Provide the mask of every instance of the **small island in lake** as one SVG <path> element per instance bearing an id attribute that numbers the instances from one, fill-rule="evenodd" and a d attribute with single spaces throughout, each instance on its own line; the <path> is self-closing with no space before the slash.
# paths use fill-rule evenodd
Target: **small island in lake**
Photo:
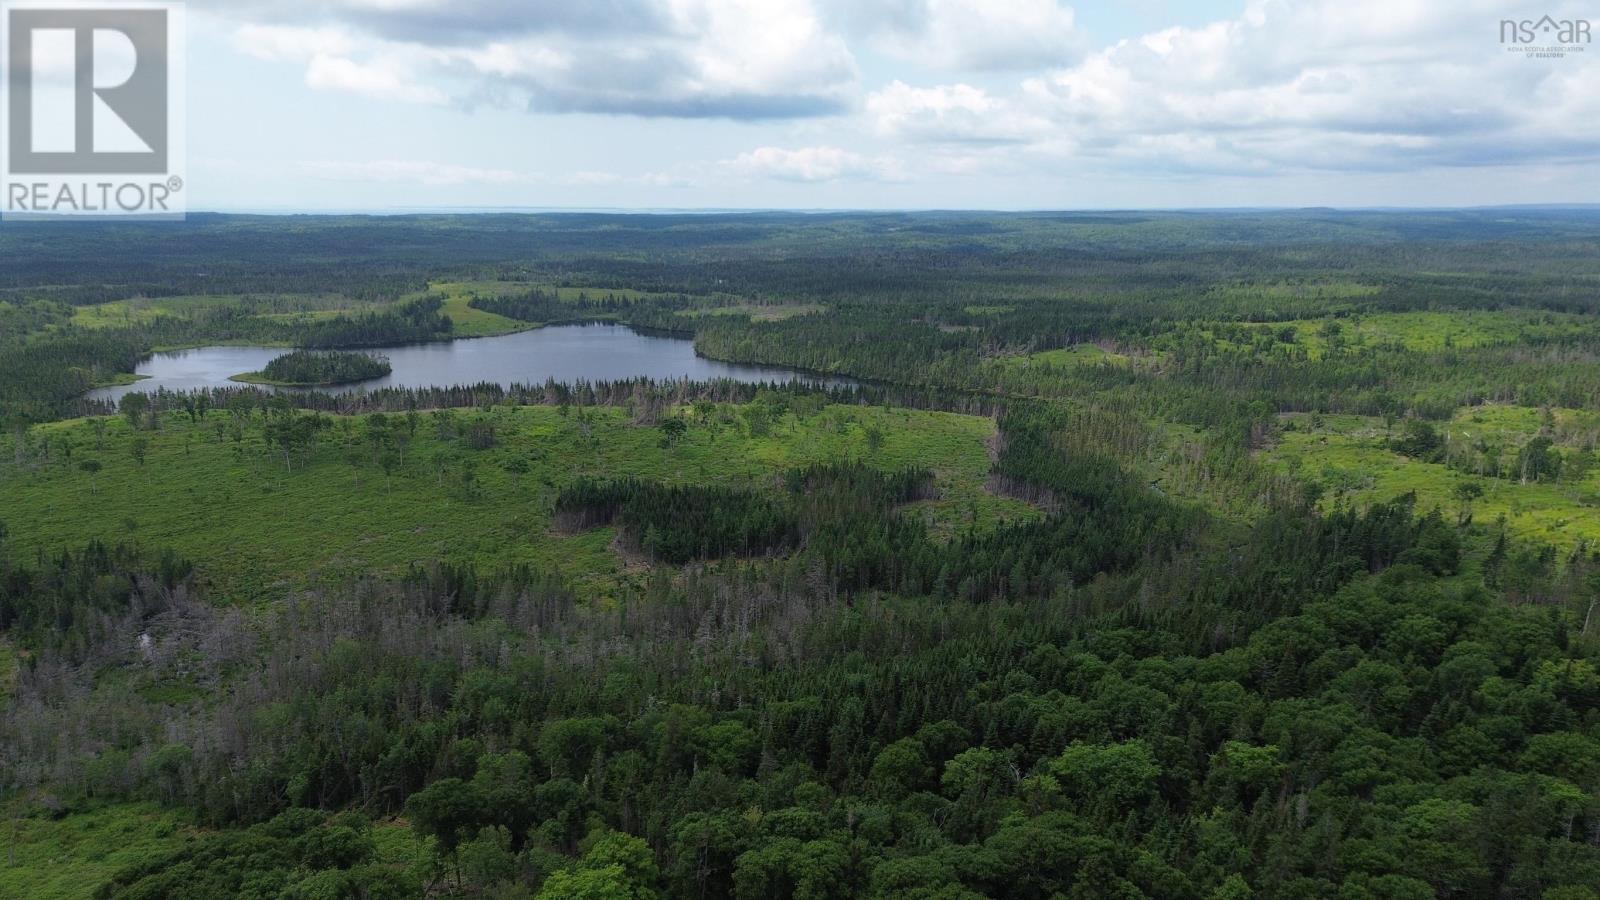
<path id="1" fill-rule="evenodd" d="M 293 387 L 313 387 L 352 383 L 386 376 L 391 373 L 391 365 L 386 357 L 357 352 L 297 350 L 272 359 L 259 371 L 232 376 L 230 380 L 246 383 Z"/>

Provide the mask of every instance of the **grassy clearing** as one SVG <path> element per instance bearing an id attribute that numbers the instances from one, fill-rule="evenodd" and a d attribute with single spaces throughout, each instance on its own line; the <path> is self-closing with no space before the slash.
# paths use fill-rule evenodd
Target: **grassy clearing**
<path id="1" fill-rule="evenodd" d="M 1327 355 L 1330 345 L 1351 348 L 1369 347 L 1395 347 L 1414 352 L 1435 352 L 1451 348 L 1468 348 L 1516 342 L 1536 337 L 1553 337 L 1594 331 L 1592 320 L 1577 316 L 1519 310 L 1500 311 L 1411 312 L 1358 315 L 1336 319 L 1297 320 L 1260 326 L 1275 331 L 1293 328 L 1296 342 L 1314 359 Z"/>
<path id="2" fill-rule="evenodd" d="M 531 282 L 482 280 L 457 282 L 432 282 L 428 292 L 440 294 L 445 298 L 443 313 L 451 317 L 454 337 L 478 337 L 510 333 L 537 327 L 537 323 L 524 322 L 475 308 L 469 305 L 474 296 L 492 296 L 498 294 L 525 292 L 535 288 L 546 291 L 553 291 L 564 301 L 575 303 L 612 296 L 634 299 L 660 295 L 628 289 L 557 287 Z"/>
<path id="3" fill-rule="evenodd" d="M 361 310 L 357 309 L 344 310 L 340 309 L 325 309 L 321 310 L 309 310 L 290 312 L 261 314 L 259 318 L 291 325 L 300 324 L 308 324 L 314 322 L 337 318 Z M 377 307 L 366 307 L 366 309 L 373 309 Z"/>
<path id="4" fill-rule="evenodd" d="M 422 875 L 432 863 L 431 855 L 432 841 L 418 836 L 407 821 L 399 819 L 374 822 L 370 833 L 375 849 L 373 862 L 389 865 L 408 870 L 418 876 L 418 881 L 426 883 L 428 879 Z"/>
<path id="5" fill-rule="evenodd" d="M 556 286 L 530 281 L 477 280 L 454 282 L 431 282 L 428 293 L 441 294 L 447 299 L 443 310 L 455 323 L 455 335 L 465 337 L 491 335 L 537 327 L 537 323 L 522 322 L 473 308 L 468 305 L 473 297 L 521 293 L 536 289 L 546 293 L 553 292 L 561 301 L 577 305 L 574 314 L 583 314 L 583 305 L 612 297 L 630 300 L 666 298 L 673 295 L 625 288 Z M 822 311 L 823 307 L 817 304 L 757 304 L 726 294 L 710 294 L 703 297 L 704 306 L 678 312 L 684 316 L 749 315 L 754 321 L 775 321 Z M 617 312 L 598 309 L 592 314 L 596 318 L 617 318 Z"/>
<path id="6" fill-rule="evenodd" d="M 1600 412 L 1561 408 L 1539 409 L 1506 405 L 1487 405 L 1461 410 L 1450 424 L 1449 434 L 1454 437 L 1484 437 L 1510 447 L 1543 430 L 1563 447 L 1591 449 L 1600 445 Z"/>
<path id="7" fill-rule="evenodd" d="M 1084 365 L 1106 364 L 1125 365 L 1131 360 L 1128 356 L 1103 349 L 1099 345 L 1085 343 L 1063 348 L 1024 354 L 997 357 L 988 361 L 989 365 L 1013 371 L 1044 367 L 1065 368 Z"/>
<path id="8" fill-rule="evenodd" d="M 535 289 L 546 292 L 554 291 L 561 300 L 569 302 L 579 302 L 611 296 L 630 299 L 667 296 L 662 294 L 625 288 L 611 288 L 556 286 L 534 281 L 486 280 L 471 280 L 467 281 L 437 281 L 429 283 L 429 292 L 460 296 L 510 294 L 520 293 Z M 413 295 L 417 297 L 424 296 L 426 292 Z"/>
<path id="9" fill-rule="evenodd" d="M 157 300 L 136 299 L 117 301 L 77 307 L 72 315 L 71 324 L 86 328 L 123 327 L 146 323 L 162 317 L 178 317 L 186 314 L 185 307 L 191 302 L 198 305 L 211 298 L 189 297 L 174 297 Z"/>
<path id="10" fill-rule="evenodd" d="M 1474 520 L 1485 524 L 1504 514 L 1511 535 L 1570 549 L 1581 540 L 1594 544 L 1600 541 L 1600 472 L 1589 471 L 1581 480 L 1526 484 L 1499 478 L 1481 478 L 1438 464 L 1418 461 L 1391 451 L 1386 445 L 1384 421 L 1356 416 L 1326 416 L 1317 424 L 1311 415 L 1294 415 L 1285 419 L 1294 426 L 1263 456 L 1266 463 L 1305 479 L 1318 480 L 1328 488 L 1322 502 L 1326 507 L 1344 500 L 1363 503 L 1416 491 L 1419 511 L 1437 508 L 1453 518 L 1461 509 L 1453 491 L 1459 483 L 1471 481 L 1482 485 L 1485 494 L 1472 504 Z M 1543 415 L 1538 410 L 1507 407 L 1486 407 L 1462 411 L 1446 428 L 1457 435 L 1489 436 L 1514 448 L 1537 432 Z M 1591 422 L 1593 415 L 1571 411 L 1559 411 L 1552 417 L 1575 428 Z"/>
<path id="11" fill-rule="evenodd" d="M 468 306 L 471 297 L 456 295 L 446 300 L 441 312 L 451 318 L 452 324 L 451 334 L 456 337 L 480 337 L 511 333 L 529 329 L 529 324 Z"/>
<path id="12" fill-rule="evenodd" d="M 442 558 L 488 566 L 528 562 L 569 575 L 587 595 L 605 595 L 630 574 L 611 548 L 608 528 L 570 536 L 549 533 L 549 512 L 559 487 L 580 476 L 632 475 L 674 482 L 768 484 L 773 476 L 794 466 L 857 457 L 887 469 L 910 465 L 932 468 L 942 497 L 915 508 L 942 532 L 1038 514 L 1024 503 L 987 494 L 983 486 L 989 467 L 985 444 L 995 428 L 990 419 L 942 413 L 836 405 L 803 419 L 787 413 L 765 436 L 751 436 L 737 406 L 724 406 L 705 423 L 695 423 L 677 446 L 662 447 L 660 429 L 634 426 L 621 409 L 595 408 L 588 438 L 576 412 L 564 417 L 555 407 L 499 408 L 485 414 L 496 422 L 499 444 L 476 452 L 440 440 L 425 414 L 403 462 L 388 476 L 374 462 L 361 420 L 340 418 L 321 437 L 313 460 L 291 471 L 262 445 L 257 426 L 235 444 L 221 412 L 196 425 L 180 414 L 167 417 L 162 431 L 134 433 L 123 419 L 110 420 L 101 448 L 85 420 L 38 426 L 34 439 L 66 437 L 76 448 L 71 456 L 15 469 L 8 446 L 0 457 L 0 501 L 19 558 L 96 539 L 171 548 L 195 561 L 205 579 L 224 596 L 247 601 L 319 574 L 402 571 L 408 564 Z M 884 436 L 881 448 L 869 451 L 866 433 L 874 427 Z M 130 452 L 140 438 L 147 442 L 142 466 Z M 98 474 L 80 469 L 85 458 L 102 463 Z M 470 469 L 477 487 L 469 491 L 461 475 Z"/>
<path id="13" fill-rule="evenodd" d="M 1380 293 L 1381 286 L 1356 282 L 1330 281 L 1308 282 L 1280 282 L 1255 282 L 1218 285 L 1209 291 L 1207 296 L 1219 302 L 1257 305 L 1276 302 L 1297 305 L 1308 302 L 1320 303 L 1369 297 Z"/>
<path id="14" fill-rule="evenodd" d="M 72 320 L 73 324 L 90 328 L 118 327 L 146 323 L 162 317 L 194 318 L 219 308 L 232 307 L 248 310 L 263 319 L 290 324 L 307 323 L 380 308 L 381 305 L 352 301 L 340 295 L 273 295 L 268 297 L 212 296 L 186 296 L 152 299 L 130 299 L 76 308 Z M 468 303 L 473 292 L 493 290 L 494 282 L 477 283 L 436 283 L 432 288 L 445 296 L 443 312 L 451 317 L 454 324 L 453 336 L 474 337 L 508 333 L 527 329 L 530 325 L 470 307 Z"/>
<path id="15" fill-rule="evenodd" d="M 118 805 L 74 813 L 60 818 L 33 817 L 0 819 L 0 897 L 36 900 L 85 900 L 94 896 L 97 888 L 124 867 L 181 848 L 200 834 L 175 813 L 152 803 Z M 370 833 L 377 851 L 373 861 L 421 872 L 428 863 L 427 845 L 403 820 L 376 821 Z"/>
<path id="16" fill-rule="evenodd" d="M 94 382 L 93 387 L 119 386 L 133 384 L 146 379 L 151 376 L 129 373 L 112 373 Z"/>
<path id="17" fill-rule="evenodd" d="M 338 294 L 271 294 L 267 295 L 186 295 L 157 298 L 134 298 L 74 308 L 71 324 L 87 328 L 123 327 L 150 322 L 160 318 L 195 318 L 222 308 L 236 308 L 264 318 L 285 321 L 299 321 L 331 317 L 371 307 Z"/>
<path id="18" fill-rule="evenodd" d="M 289 324 L 301 324 L 379 308 L 382 304 L 361 303 L 339 295 L 286 295 L 236 296 L 195 295 L 148 299 L 136 298 L 80 307 L 72 311 L 71 323 L 86 328 L 126 327 L 165 318 L 195 318 L 224 307 L 240 308 L 262 319 Z M 442 312 L 453 320 L 452 337 L 465 338 L 491 336 L 526 330 L 538 326 L 470 307 L 473 296 L 521 292 L 536 288 L 554 292 L 564 301 L 577 304 L 612 296 L 630 299 L 661 297 L 665 294 L 621 288 L 556 287 L 536 282 L 480 280 L 431 282 L 428 289 L 400 298 L 407 301 L 438 293 L 444 300 Z M 708 296 L 705 302 L 722 305 L 687 311 L 684 315 L 747 315 L 758 321 L 774 321 L 821 311 L 822 307 L 814 304 L 751 304 L 730 295 L 717 294 Z"/>
<path id="19" fill-rule="evenodd" d="M 428 292 L 465 296 L 480 295 L 514 294 L 536 289 L 547 293 L 553 291 L 561 301 L 576 303 L 597 300 L 612 296 L 627 299 L 661 298 L 673 295 L 627 288 L 555 286 L 535 281 L 471 280 L 467 281 L 438 281 L 430 283 Z M 710 298 L 729 301 L 736 299 L 729 295 L 713 294 Z M 426 292 L 413 295 L 418 297 L 424 296 Z"/>
<path id="20" fill-rule="evenodd" d="M 59 819 L 39 818 L 14 818 L 0 821 L 0 897 L 36 900 L 80 900 L 94 896 L 96 888 L 123 867 L 155 854 L 179 848 L 195 834 L 176 814 L 151 804 L 129 804 L 76 813 Z"/>
<path id="21" fill-rule="evenodd" d="M 767 305 L 744 303 L 727 306 L 703 308 L 679 311 L 678 315 L 688 317 L 723 316 L 748 316 L 752 321 L 761 322 L 780 321 L 804 315 L 819 313 L 825 310 L 820 304 L 785 304 Z"/>
<path id="22" fill-rule="evenodd" d="M 89 328 L 119 327 L 145 323 L 161 318 L 194 318 L 208 311 L 228 306 L 254 310 L 259 318 L 286 324 L 304 324 L 379 308 L 372 304 L 357 303 L 337 295 L 317 296 L 282 295 L 267 299 L 218 296 L 200 296 L 126 300 L 76 308 L 72 320 L 73 324 Z M 454 337 L 480 337 L 525 330 L 532 325 L 470 307 L 470 284 L 440 283 L 433 286 L 446 297 L 442 312 L 452 318 Z"/>
<path id="23" fill-rule="evenodd" d="M 452 324 L 451 334 L 456 337 L 480 337 L 511 333 L 535 327 L 529 324 L 470 306 L 474 293 L 457 284 L 437 284 L 433 286 L 444 294 L 445 300 L 441 312 L 450 317 Z"/>

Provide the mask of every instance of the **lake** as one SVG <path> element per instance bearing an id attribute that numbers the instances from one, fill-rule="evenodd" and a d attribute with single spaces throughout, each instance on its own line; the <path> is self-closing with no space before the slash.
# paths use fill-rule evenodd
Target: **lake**
<path id="1" fill-rule="evenodd" d="M 851 380 L 816 376 L 779 367 L 730 363 L 699 357 L 690 340 L 639 333 L 622 324 L 584 324 L 545 327 L 507 335 L 370 349 L 389 358 L 392 374 L 376 380 L 316 389 L 335 394 L 384 388 L 442 386 L 487 382 L 537 385 L 551 379 L 560 382 L 615 380 L 644 377 L 660 380 L 686 378 L 697 381 L 728 379 L 747 383 L 796 381 L 829 386 L 852 384 Z M 91 399 L 114 400 L 129 392 L 177 391 L 242 386 L 228 379 L 233 375 L 261 370 L 273 357 L 289 352 L 288 348 L 255 346 L 210 346 L 153 355 L 138 366 L 136 373 L 148 377 L 133 384 L 98 388 L 86 394 Z"/>

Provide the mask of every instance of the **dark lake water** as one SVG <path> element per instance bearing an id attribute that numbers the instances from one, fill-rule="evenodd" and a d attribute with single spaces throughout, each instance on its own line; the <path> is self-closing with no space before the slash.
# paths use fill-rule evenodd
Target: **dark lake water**
<path id="1" fill-rule="evenodd" d="M 508 335 L 372 349 L 390 359 L 392 373 L 382 378 L 317 390 L 338 393 L 393 387 L 443 386 L 484 382 L 542 384 L 549 378 L 560 382 L 616 380 L 638 377 L 699 380 L 728 379 L 750 383 L 800 381 L 811 384 L 846 385 L 849 380 L 818 377 L 778 367 L 727 363 L 696 356 L 691 340 L 637 333 L 627 326 L 608 324 L 551 326 Z M 89 398 L 114 400 L 132 391 L 153 392 L 162 388 L 174 391 L 239 386 L 230 376 L 259 370 L 288 349 L 256 346 L 211 346 L 154 355 L 137 367 L 137 374 L 150 376 L 133 384 L 96 389 L 88 394 Z"/>

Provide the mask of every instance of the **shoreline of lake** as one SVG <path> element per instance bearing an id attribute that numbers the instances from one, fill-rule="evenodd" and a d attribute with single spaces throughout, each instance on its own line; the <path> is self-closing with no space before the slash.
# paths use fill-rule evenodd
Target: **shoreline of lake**
<path id="1" fill-rule="evenodd" d="M 440 387 L 488 382 L 502 385 L 589 381 L 615 381 L 633 378 L 708 380 L 728 379 L 748 383 L 771 382 L 838 386 L 859 384 L 858 380 L 780 366 L 731 362 L 698 355 L 691 339 L 617 323 L 588 322 L 546 326 L 499 335 L 362 349 L 385 354 L 391 363 L 391 374 L 363 381 L 330 385 L 279 385 L 242 380 L 237 376 L 257 373 L 284 348 L 263 345 L 218 344 L 154 353 L 140 363 L 130 383 L 97 387 L 84 394 L 85 399 L 115 401 L 127 393 L 225 388 L 249 384 L 267 389 L 348 393 L 391 388 Z"/>

